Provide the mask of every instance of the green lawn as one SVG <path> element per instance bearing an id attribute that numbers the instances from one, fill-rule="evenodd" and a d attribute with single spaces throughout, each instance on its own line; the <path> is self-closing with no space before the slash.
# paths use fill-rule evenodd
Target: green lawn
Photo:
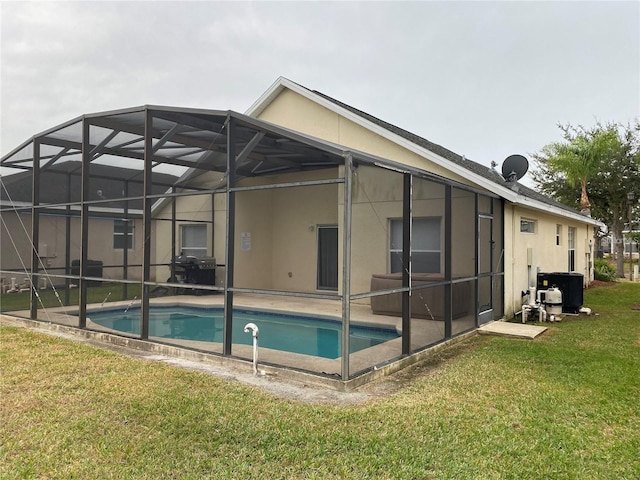
<path id="1" fill-rule="evenodd" d="M 315 479 L 640 479 L 640 312 L 631 308 L 640 302 L 640 284 L 622 283 L 585 292 L 585 304 L 600 315 L 550 325 L 552 329 L 534 341 L 477 336 L 412 369 L 414 380 L 394 394 L 353 406 L 312 405 L 279 399 L 251 387 L 163 364 L 140 360 L 28 330 L 5 327 L 1 329 L 0 368 L 0 478 L 173 479 Z"/>
<path id="2" fill-rule="evenodd" d="M 105 300 L 108 302 L 123 300 L 123 284 L 104 284 L 100 286 L 92 286 L 87 288 L 87 303 L 100 303 Z M 7 312 L 23 310 L 29 310 L 30 306 L 31 291 L 16 293 L 8 293 L 0 294 L 0 312 Z M 41 309 L 43 304 L 46 308 L 54 308 L 63 306 L 65 301 L 64 286 L 55 290 L 50 288 L 38 291 L 40 299 L 38 303 L 38 308 Z M 140 298 L 141 292 L 141 288 L 140 284 L 127 284 L 127 299 Z M 78 305 L 79 291 L 76 287 L 70 290 L 69 301 L 69 305 Z"/>

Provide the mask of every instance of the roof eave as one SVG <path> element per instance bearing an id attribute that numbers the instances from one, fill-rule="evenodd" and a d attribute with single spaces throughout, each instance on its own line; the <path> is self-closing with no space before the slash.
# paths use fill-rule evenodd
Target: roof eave
<path id="1" fill-rule="evenodd" d="M 546 204 L 522 195 L 518 195 L 517 201 L 511 202 L 517 205 L 553 214 L 602 228 L 606 227 L 604 223 L 596 219 L 584 215 L 578 212 L 569 211 L 552 205 Z"/>
<path id="2" fill-rule="evenodd" d="M 285 88 L 289 88 L 299 93 L 303 93 L 299 90 L 303 88 L 284 77 L 280 76 L 245 112 L 245 115 L 255 117 L 261 114 L 268 106 Z"/>

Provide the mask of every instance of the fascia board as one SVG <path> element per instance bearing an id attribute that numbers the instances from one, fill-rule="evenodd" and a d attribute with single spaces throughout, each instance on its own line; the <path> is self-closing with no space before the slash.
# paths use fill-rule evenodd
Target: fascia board
<path id="1" fill-rule="evenodd" d="M 110 213 L 121 216 L 122 210 L 120 209 L 109 207 L 98 207 L 92 206 L 89 212 L 90 216 L 91 212 Z M 50 210 L 58 210 L 62 212 L 66 211 L 67 206 L 55 206 L 47 207 L 47 205 L 40 205 L 40 208 L 46 208 Z M 32 210 L 20 210 L 18 211 L 5 209 L 2 213 L 24 213 L 30 215 Z M 22 207 L 31 207 L 31 203 L 25 202 L 15 202 L 11 205 L 17 208 Z M 129 214 L 138 216 L 142 215 L 143 211 L 139 209 L 130 209 Z M 81 212 L 81 206 L 77 204 L 69 206 L 70 210 L 74 212 Z M 0 206 L 4 205 L 7 202 L 0 202 Z"/>
<path id="2" fill-rule="evenodd" d="M 277 96 L 286 87 L 287 87 L 301 94 L 299 86 L 287 79 L 281 76 L 245 111 L 245 115 L 254 117 L 260 114 Z"/>
<path id="3" fill-rule="evenodd" d="M 520 196 L 517 202 L 511 202 L 517 205 L 553 214 L 574 220 L 583 223 L 585 223 L 602 228 L 606 225 L 600 221 L 580 214 L 576 212 L 571 212 L 552 205 L 546 204 L 526 197 Z"/>

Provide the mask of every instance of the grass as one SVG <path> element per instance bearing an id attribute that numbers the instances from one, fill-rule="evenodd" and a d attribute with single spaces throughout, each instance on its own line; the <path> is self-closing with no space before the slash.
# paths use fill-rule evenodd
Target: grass
<path id="1" fill-rule="evenodd" d="M 102 303 L 106 298 L 108 302 L 123 300 L 122 295 L 123 288 L 121 284 L 106 284 L 98 287 L 88 287 L 87 292 L 87 303 Z M 23 310 L 28 310 L 30 306 L 31 291 L 26 291 L 17 293 L 5 293 L 0 295 L 0 312 L 7 312 Z M 64 287 L 60 287 L 55 290 L 50 288 L 43 290 L 39 290 L 40 300 L 45 307 L 50 308 L 61 307 L 64 302 Z M 127 299 L 132 299 L 136 296 L 140 298 L 141 287 L 140 284 L 127 284 Z M 79 290 L 75 288 L 70 290 L 69 300 L 70 305 L 78 305 Z M 38 308 L 42 308 L 40 302 Z"/>
<path id="2" fill-rule="evenodd" d="M 23 329 L 3 327 L 0 352 L 0 439 L 0 478 L 229 479 L 467 479 L 635 479 L 640 477 L 640 312 L 631 309 L 640 301 L 640 284 L 624 283 L 585 291 L 585 304 L 600 316 L 565 320 L 533 342 L 494 337 L 475 337 L 397 377 L 413 380 L 394 394 L 353 406 L 312 405 L 279 399 L 251 387 L 164 364 L 145 361 Z"/>

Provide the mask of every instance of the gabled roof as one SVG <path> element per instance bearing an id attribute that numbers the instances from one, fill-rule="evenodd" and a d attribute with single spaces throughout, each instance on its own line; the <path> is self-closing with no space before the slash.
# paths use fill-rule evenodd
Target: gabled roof
<path id="1" fill-rule="evenodd" d="M 601 223 L 520 183 L 514 185 L 507 182 L 497 171 L 459 155 L 444 147 L 344 103 L 318 91 L 312 90 L 283 77 L 279 77 L 273 85 L 247 110 L 246 115 L 259 116 L 283 90 L 289 89 L 375 133 L 417 154 L 454 174 L 460 175 L 475 184 L 515 204 L 538 210 L 552 213 L 594 225 L 605 226 Z"/>

